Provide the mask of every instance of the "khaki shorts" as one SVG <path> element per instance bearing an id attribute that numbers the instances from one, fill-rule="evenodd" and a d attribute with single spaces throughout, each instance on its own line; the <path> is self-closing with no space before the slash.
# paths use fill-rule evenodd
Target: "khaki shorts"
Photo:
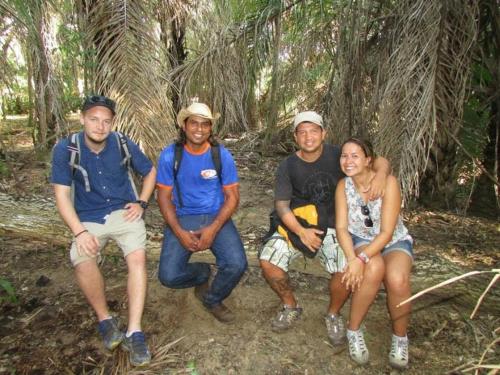
<path id="1" fill-rule="evenodd" d="M 259 253 L 259 260 L 265 260 L 287 272 L 291 261 L 302 255 L 302 253 L 293 247 L 276 231 L 271 238 L 266 243 Z M 346 260 L 343 252 L 340 246 L 336 240 L 336 234 L 335 229 L 328 228 L 327 233 L 319 250 L 317 256 L 327 272 L 331 274 L 343 271 L 346 264 Z"/>
<path id="2" fill-rule="evenodd" d="M 100 246 L 99 251 L 99 256 L 101 250 L 105 247 L 109 239 L 114 240 L 121 249 L 125 256 L 136 250 L 145 249 L 146 241 L 146 232 L 144 220 L 142 219 L 130 222 L 125 221 L 123 216 L 126 210 L 117 210 L 110 213 L 104 224 L 92 222 L 83 222 L 84 227 L 92 234 L 98 238 Z M 77 250 L 75 238 L 73 238 L 70 251 L 70 258 L 73 266 L 93 258 L 86 255 L 80 255 Z"/>

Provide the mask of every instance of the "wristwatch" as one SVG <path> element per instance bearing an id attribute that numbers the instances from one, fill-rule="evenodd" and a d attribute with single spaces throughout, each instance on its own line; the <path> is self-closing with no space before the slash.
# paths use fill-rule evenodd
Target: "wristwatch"
<path id="1" fill-rule="evenodd" d="M 361 252 L 356 256 L 359 258 L 366 264 L 370 261 L 370 259 L 367 255 L 366 253 L 362 252 Z"/>
<path id="2" fill-rule="evenodd" d="M 147 210 L 148 204 L 149 203 L 143 200 L 138 200 L 134 202 L 137 203 L 145 210 L 146 208 Z"/>

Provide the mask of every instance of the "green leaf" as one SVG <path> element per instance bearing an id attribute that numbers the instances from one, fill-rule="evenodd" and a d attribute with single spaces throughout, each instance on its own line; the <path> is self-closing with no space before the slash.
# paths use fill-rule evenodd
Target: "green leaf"
<path id="1" fill-rule="evenodd" d="M 15 291 L 11 283 L 8 281 L 4 279 L 0 279 L 0 288 L 4 290 L 7 294 L 8 296 L 9 297 L 4 299 L 7 300 L 8 300 L 14 303 L 18 302 L 17 301 L 17 298 L 15 294 Z M 1 303 L 2 299 L 0 296 L 0 301 Z"/>

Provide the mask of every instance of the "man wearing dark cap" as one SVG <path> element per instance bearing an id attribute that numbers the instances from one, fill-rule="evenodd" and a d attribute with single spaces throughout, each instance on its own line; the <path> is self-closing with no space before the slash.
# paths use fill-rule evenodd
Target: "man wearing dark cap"
<path id="1" fill-rule="evenodd" d="M 162 284 L 171 288 L 194 288 L 195 295 L 219 322 L 228 323 L 235 319 L 235 315 L 223 302 L 237 285 L 247 266 L 246 257 L 241 239 L 231 217 L 236 210 L 239 202 L 239 186 L 236 165 L 229 151 L 213 140 L 212 127 L 219 114 L 214 115 L 205 103 L 194 103 L 178 112 L 177 121 L 180 128 L 180 136 L 177 143 L 169 145 L 162 151 L 158 163 L 157 193 L 159 206 L 166 223 L 159 267 L 159 278 Z M 215 256 L 217 271 L 212 281 L 210 264 L 200 262 L 189 262 L 192 253 L 210 249 Z"/>
<path id="2" fill-rule="evenodd" d="M 270 235 L 259 254 L 260 263 L 264 277 L 273 290 L 279 297 L 283 306 L 271 323 L 273 331 L 280 332 L 288 329 L 299 319 L 303 310 L 296 299 L 289 282 L 288 269 L 290 262 L 302 254 L 311 257 L 317 255 L 327 272 L 331 274 L 330 287 L 330 303 L 325 319 L 328 336 L 336 352 L 340 351 L 345 347 L 346 337 L 345 323 L 340 311 L 350 293 L 341 282 L 346 261 L 344 254 L 336 241 L 335 224 L 335 192 L 338 181 L 345 177 L 340 168 L 340 147 L 324 143 L 326 132 L 322 117 L 314 111 L 306 111 L 295 115 L 293 126 L 294 137 L 299 149 L 280 163 L 276 174 L 275 191 L 275 204 L 276 228 L 272 228 Z M 387 174 L 391 172 L 388 160 L 378 157 L 373 164 L 377 174 L 372 181 L 370 190 L 373 197 L 383 194 Z"/>
<path id="3" fill-rule="evenodd" d="M 80 118 L 84 130 L 57 143 L 53 150 L 51 183 L 54 187 L 56 202 L 59 213 L 73 234 L 70 257 L 78 284 L 97 316 L 98 328 L 106 348 L 112 350 L 121 344 L 122 348 L 130 352 L 130 362 L 137 367 L 149 363 L 151 358 L 141 326 L 142 316 L 146 292 L 146 257 L 145 250 L 146 234 L 143 214 L 155 185 L 156 169 L 136 144 L 122 134 L 111 131 L 115 114 L 115 102 L 104 96 L 90 96 L 85 99 Z M 120 330 L 117 320 L 110 314 L 105 295 L 104 280 L 98 266 L 101 251 L 109 239 L 113 239 L 123 251 L 128 270 L 127 290 L 129 307 L 128 316 L 128 328 L 125 333 Z M 141 192 L 137 193 L 131 175 L 132 171 L 143 177 Z"/>

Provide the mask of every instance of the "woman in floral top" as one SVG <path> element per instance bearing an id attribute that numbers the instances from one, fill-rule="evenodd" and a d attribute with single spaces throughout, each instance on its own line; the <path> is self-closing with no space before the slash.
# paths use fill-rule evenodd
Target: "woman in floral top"
<path id="1" fill-rule="evenodd" d="M 397 304 L 411 296 L 410 275 L 413 259 L 413 241 L 400 217 L 401 195 L 397 178 L 388 175 L 384 197 L 373 201 L 368 201 L 368 193 L 370 182 L 374 175 L 372 164 L 375 156 L 370 143 L 353 137 L 342 144 L 340 162 L 341 168 L 347 177 L 338 184 L 336 191 L 336 231 L 338 240 L 348 260 L 343 281 L 352 291 L 352 298 L 350 316 L 347 334 L 350 356 L 357 364 L 367 364 L 369 355 L 360 326 L 377 294 L 381 282 L 384 282 L 387 293 L 387 303 L 392 322 L 392 342 L 389 360 L 391 366 L 402 369 L 408 366 L 408 346 L 407 329 L 411 308 L 410 303 L 398 308 Z"/>

